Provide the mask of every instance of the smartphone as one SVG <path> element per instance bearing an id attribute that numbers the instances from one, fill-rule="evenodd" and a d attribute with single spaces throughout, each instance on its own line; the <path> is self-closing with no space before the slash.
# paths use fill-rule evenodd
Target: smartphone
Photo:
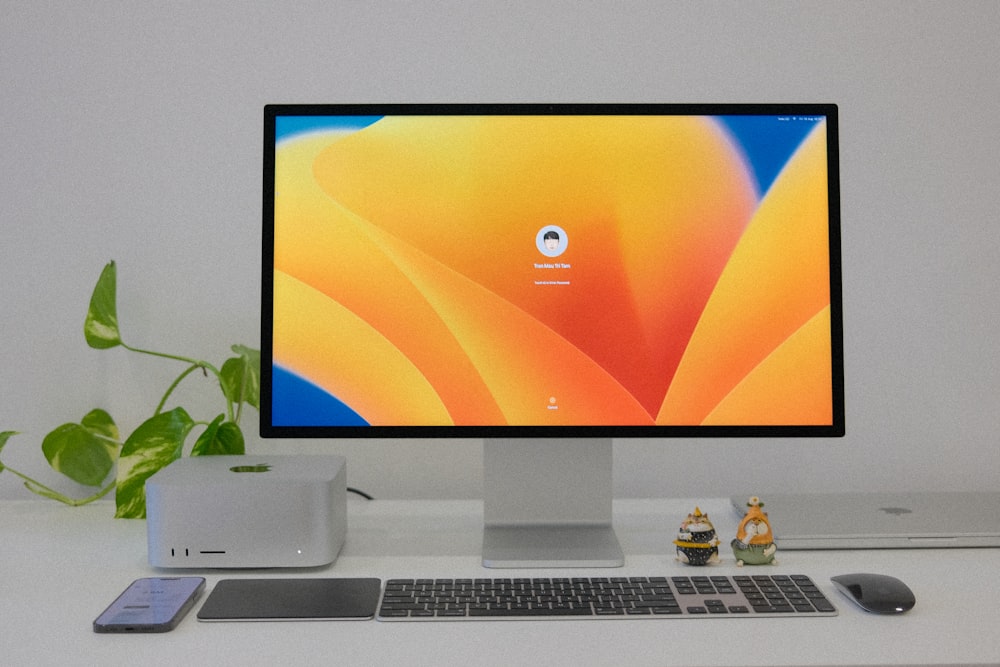
<path id="1" fill-rule="evenodd" d="M 157 577 L 136 579 L 121 594 L 93 623 L 94 633 L 145 633 L 170 631 L 180 622 L 193 605 L 205 587 L 205 579 L 201 577 Z"/>

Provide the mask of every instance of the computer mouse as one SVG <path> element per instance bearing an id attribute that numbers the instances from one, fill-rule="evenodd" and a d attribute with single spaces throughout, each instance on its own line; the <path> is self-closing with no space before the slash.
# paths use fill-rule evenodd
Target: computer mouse
<path id="1" fill-rule="evenodd" d="M 904 613 L 915 605 L 915 596 L 909 587 L 897 578 L 888 575 L 865 573 L 854 573 L 831 577 L 831 580 L 840 591 L 864 610 L 875 613 L 888 614 Z"/>

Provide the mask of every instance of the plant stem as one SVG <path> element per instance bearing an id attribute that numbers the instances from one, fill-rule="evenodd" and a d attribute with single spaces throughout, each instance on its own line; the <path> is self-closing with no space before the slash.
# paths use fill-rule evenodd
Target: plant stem
<path id="1" fill-rule="evenodd" d="M 122 347 L 133 352 L 187 363 L 191 365 L 172 382 L 156 407 L 153 415 L 160 414 L 170 396 L 180 383 L 189 375 L 197 369 L 209 370 L 221 383 L 222 379 L 220 371 L 208 362 L 187 357 L 147 350 L 130 346 L 122 342 Z M 233 420 L 233 410 L 231 402 L 227 400 L 227 414 L 230 420 Z"/>
<path id="2" fill-rule="evenodd" d="M 199 363 L 194 363 L 182 373 L 172 382 L 156 407 L 154 411 L 154 415 L 159 414 L 162 410 L 169 397 L 183 379 L 200 367 Z"/>
<path id="3" fill-rule="evenodd" d="M 242 411 L 245 400 L 247 381 L 247 373 L 245 370 L 241 378 L 239 398 L 237 402 L 235 419 L 231 415 L 231 420 L 238 424 L 240 423 L 242 415 Z"/>
<path id="4" fill-rule="evenodd" d="M 75 499 L 58 492 L 26 475 L 4 464 L 2 469 L 12 473 L 24 480 L 26 488 L 34 493 L 63 503 L 70 506 L 79 506 L 87 504 L 96 500 L 104 496 L 117 486 L 114 480 L 107 486 L 90 496 L 82 499 Z"/>
<path id="5" fill-rule="evenodd" d="M 188 357 L 159 352 L 147 350 L 130 346 L 123 342 L 120 344 L 126 349 L 133 352 L 184 362 L 212 371 L 216 376 L 220 375 L 219 371 L 213 366 L 210 363 Z"/>

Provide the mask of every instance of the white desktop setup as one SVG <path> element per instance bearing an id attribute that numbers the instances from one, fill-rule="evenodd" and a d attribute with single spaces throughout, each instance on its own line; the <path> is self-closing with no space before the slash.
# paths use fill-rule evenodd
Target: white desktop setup
<path id="1" fill-rule="evenodd" d="M 611 438 L 837 438 L 845 432 L 836 105 L 272 105 L 265 108 L 261 430 L 263 437 L 356 438 L 472 437 L 484 439 L 484 501 L 364 501 L 345 494 L 345 461 L 336 455 L 182 459 L 148 480 L 148 526 L 94 517 L 76 531 L 57 510 L 13 502 L 0 519 L 28 573 L 40 567 L 31 553 L 66 553 L 67 568 L 35 588 L 23 578 L 14 583 L 14 597 L 57 600 L 72 586 L 59 627 L 84 626 L 133 578 L 156 575 L 205 577 L 210 591 L 196 613 L 200 620 L 342 619 L 319 623 L 182 623 L 170 633 L 143 637 L 71 636 L 28 639 L 15 649 L 15 658 L 52 647 L 112 659 L 122 650 L 153 665 L 186 657 L 226 664 L 244 661 L 357 664 L 527 664 L 717 665 L 722 664 L 1000 664 L 999 564 L 1000 542 L 998 495 L 764 498 L 777 535 L 778 564 L 738 567 L 727 546 L 739 518 L 729 499 L 613 500 Z M 677 525 L 697 505 L 709 514 L 722 541 L 718 565 L 687 566 L 674 558 Z M 875 587 L 887 593 L 885 574 L 907 583 L 917 602 L 888 615 L 864 610 Z M 881 577 L 852 582 L 832 578 L 861 572 Z M 5 619 L 18 612 L 8 596 L 0 596 Z M 943 525 L 930 521 L 931 511 L 945 512 Z M 33 635 L 26 616 L 14 628 Z M 847 505 L 867 502 L 874 514 Z"/>
<path id="2" fill-rule="evenodd" d="M 149 565 L 148 522 L 114 519 L 110 501 L 72 509 L 42 500 L 3 501 L 0 521 L 6 573 L 0 611 L 5 621 L 5 656 L 14 664 L 72 664 L 74 656 L 111 665 L 126 659 L 145 664 L 337 664 L 488 665 L 524 664 L 541 659 L 552 665 L 744 665 L 752 651 L 754 665 L 1000 665 L 1000 634 L 996 633 L 1000 592 L 1000 548 L 821 549 L 789 550 L 780 548 L 782 533 L 777 505 L 774 523 L 779 545 L 776 565 L 738 567 L 724 544 L 719 564 L 697 567 L 677 562 L 673 544 L 679 520 L 697 504 L 712 520 L 723 542 L 735 532 L 737 517 L 729 498 L 616 499 L 613 504 L 615 530 L 626 559 L 621 568 L 561 567 L 487 569 L 482 566 L 483 502 L 368 500 L 348 496 L 346 541 L 332 564 L 312 567 L 240 568 L 222 567 L 166 568 Z M 605 579 L 628 580 L 658 577 L 691 579 L 806 575 L 836 610 L 832 615 L 706 614 L 522 618 L 419 622 L 356 620 L 272 622 L 210 622 L 209 599 L 234 582 L 248 582 L 233 600 L 250 600 L 249 613 L 265 614 L 273 597 L 291 594 L 296 605 L 333 587 L 334 594 L 375 579 L 378 591 L 397 579 Z M 174 631 L 157 634 L 97 634 L 91 623 L 132 580 L 151 577 L 203 577 L 206 591 Z M 908 584 L 917 601 L 906 613 L 880 614 L 865 611 L 837 590 L 831 577 L 860 572 L 890 575 Z M 261 547 L 268 544 L 269 527 L 251 519 Z M 351 618 L 352 609 L 333 605 L 336 619 Z M 263 607 L 247 595 L 265 586 Z M 190 523 L 212 523 L 204 509 Z"/>

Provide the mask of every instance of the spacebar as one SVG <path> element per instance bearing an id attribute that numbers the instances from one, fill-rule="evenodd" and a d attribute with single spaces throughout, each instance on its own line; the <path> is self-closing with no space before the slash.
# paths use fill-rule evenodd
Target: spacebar
<path id="1" fill-rule="evenodd" d="M 594 614 L 591 609 L 586 607 L 581 607 L 577 608 L 558 608 L 498 609 L 468 609 L 468 617 L 504 617 L 537 616 L 590 616 Z"/>

